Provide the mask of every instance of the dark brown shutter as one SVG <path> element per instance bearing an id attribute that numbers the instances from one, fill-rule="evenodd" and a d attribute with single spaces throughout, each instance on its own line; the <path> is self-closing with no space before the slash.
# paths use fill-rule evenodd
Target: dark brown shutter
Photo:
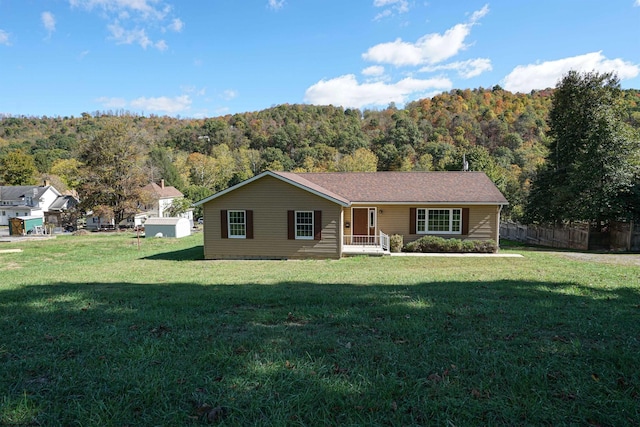
<path id="1" fill-rule="evenodd" d="M 293 210 L 289 210 L 288 212 L 287 210 L 288 232 L 288 239 L 290 240 L 294 240 L 295 238 L 295 213 Z"/>
<path id="2" fill-rule="evenodd" d="M 461 212 L 462 218 L 462 229 L 461 234 L 464 235 L 468 235 L 469 233 L 469 208 L 463 208 Z"/>
<path id="3" fill-rule="evenodd" d="M 317 210 L 315 211 L 314 212 L 314 240 L 321 240 L 322 228 L 322 211 L 318 210 Z"/>
<path id="4" fill-rule="evenodd" d="M 410 226 L 410 234 L 417 234 L 416 226 L 417 214 L 416 208 L 410 208 L 410 222 L 409 220 Z"/>
<path id="5" fill-rule="evenodd" d="M 227 239 L 228 237 L 228 223 L 227 210 L 221 210 L 221 238 L 223 239 Z"/>
<path id="6" fill-rule="evenodd" d="M 246 238 L 249 239 L 253 239 L 254 237 L 253 216 L 253 211 L 251 210 L 246 210 Z"/>

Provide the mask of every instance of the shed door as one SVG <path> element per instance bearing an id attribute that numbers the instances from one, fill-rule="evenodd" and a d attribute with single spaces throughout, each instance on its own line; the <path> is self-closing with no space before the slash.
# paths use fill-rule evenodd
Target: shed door
<path id="1" fill-rule="evenodd" d="M 21 219 L 17 218 L 12 218 L 9 220 L 10 224 L 10 234 L 13 235 L 21 235 L 25 234 L 24 223 L 25 222 Z"/>

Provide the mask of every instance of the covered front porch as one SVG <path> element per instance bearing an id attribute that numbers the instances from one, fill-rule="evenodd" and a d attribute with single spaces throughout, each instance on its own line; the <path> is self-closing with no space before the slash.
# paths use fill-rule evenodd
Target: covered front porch
<path id="1" fill-rule="evenodd" d="M 354 206 L 344 209 L 344 227 L 342 255 L 346 256 L 367 255 L 374 256 L 390 255 L 390 247 L 389 236 L 379 229 L 378 218 L 378 208 L 374 206 Z"/>

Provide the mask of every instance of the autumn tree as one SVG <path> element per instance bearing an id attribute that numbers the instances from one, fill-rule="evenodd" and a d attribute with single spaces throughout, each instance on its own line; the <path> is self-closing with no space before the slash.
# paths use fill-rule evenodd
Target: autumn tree
<path id="1" fill-rule="evenodd" d="M 371 151 L 365 148 L 359 148 L 352 154 L 343 156 L 338 162 L 336 170 L 342 172 L 375 172 L 377 167 L 378 159 L 376 155 Z"/>
<path id="2" fill-rule="evenodd" d="M 58 175 L 68 188 L 75 189 L 80 185 L 79 176 L 79 170 L 82 164 L 76 159 L 57 159 L 53 164 L 50 170 L 51 174 Z"/>
<path id="3" fill-rule="evenodd" d="M 142 188 L 147 182 L 147 175 L 144 169 L 144 159 L 146 151 L 146 143 L 138 130 L 130 120 L 113 120 L 106 123 L 103 129 L 99 131 L 92 137 L 84 141 L 80 149 L 80 159 L 84 165 L 80 170 L 81 182 L 79 192 L 82 205 L 86 210 L 95 210 L 98 206 L 102 212 L 110 211 L 117 224 L 138 211 L 138 206 L 149 203 Z"/>
<path id="4" fill-rule="evenodd" d="M 4 182 L 7 185 L 34 185 L 36 182 L 36 178 L 37 170 L 33 156 L 26 153 L 22 149 L 18 149 L 10 152 L 0 159 L 0 180 Z"/>
<path id="5" fill-rule="evenodd" d="M 572 71 L 562 78 L 555 90 L 549 115 L 549 134 L 552 139 L 546 162 L 533 183 L 526 214 L 529 221 L 549 222 L 586 221 L 597 224 L 627 216 L 628 212 L 628 199 L 638 178 L 638 156 L 640 152 L 637 138 L 623 121 L 622 94 L 618 78 L 612 73 L 580 73 Z"/>

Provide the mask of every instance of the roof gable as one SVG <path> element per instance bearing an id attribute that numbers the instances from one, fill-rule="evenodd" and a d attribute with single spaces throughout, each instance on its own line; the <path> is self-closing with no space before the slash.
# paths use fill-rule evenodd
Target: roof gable
<path id="1" fill-rule="evenodd" d="M 350 205 L 348 200 L 339 195 L 334 193 L 329 190 L 322 188 L 311 182 L 301 177 L 297 174 L 284 172 L 278 172 L 266 171 L 262 173 L 233 186 L 212 195 L 193 204 L 193 206 L 198 206 L 229 193 L 266 176 L 270 176 L 323 198 L 345 207 Z"/>

